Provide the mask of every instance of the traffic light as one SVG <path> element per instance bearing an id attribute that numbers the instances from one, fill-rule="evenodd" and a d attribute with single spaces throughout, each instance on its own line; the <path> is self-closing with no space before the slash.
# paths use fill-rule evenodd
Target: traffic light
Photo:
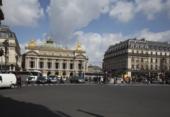
<path id="1" fill-rule="evenodd" d="M 4 55 L 4 51 L 1 47 L 0 52 L 0 56 L 3 56 Z"/>

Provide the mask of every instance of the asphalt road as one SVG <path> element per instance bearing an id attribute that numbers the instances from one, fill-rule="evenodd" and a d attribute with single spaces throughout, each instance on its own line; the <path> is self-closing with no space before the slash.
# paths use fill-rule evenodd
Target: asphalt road
<path id="1" fill-rule="evenodd" d="M 170 117 L 170 86 L 124 86 L 102 85 L 58 85 L 54 86 L 36 86 L 24 87 L 20 89 L 0 89 L 0 117 L 9 117 L 13 116 L 18 117 Z"/>

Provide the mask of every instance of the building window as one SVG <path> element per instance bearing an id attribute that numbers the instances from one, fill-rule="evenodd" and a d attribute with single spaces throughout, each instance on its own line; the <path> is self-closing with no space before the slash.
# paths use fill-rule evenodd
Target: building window
<path id="1" fill-rule="evenodd" d="M 144 70 L 144 68 L 142 64 L 141 66 L 141 70 Z"/>
<path id="2" fill-rule="evenodd" d="M 158 66 L 156 64 L 155 69 L 156 70 L 158 70 Z"/>
<path id="3" fill-rule="evenodd" d="M 71 78 L 73 76 L 73 72 L 71 72 L 70 75 Z"/>
<path id="4" fill-rule="evenodd" d="M 57 75 L 58 77 L 59 73 L 58 70 L 57 72 L 56 70 L 55 75 Z"/>
<path id="5" fill-rule="evenodd" d="M 63 69 L 66 69 L 66 63 L 63 63 Z"/>
<path id="6" fill-rule="evenodd" d="M 30 61 L 30 68 L 34 68 L 35 66 L 35 62 L 34 61 Z"/>
<path id="7" fill-rule="evenodd" d="M 70 63 L 70 69 L 73 69 L 73 63 Z"/>
<path id="8" fill-rule="evenodd" d="M 151 63 L 153 63 L 153 59 L 151 57 Z"/>
<path id="9" fill-rule="evenodd" d="M 0 76 L 0 80 L 2 83 L 2 76 Z"/>
<path id="10" fill-rule="evenodd" d="M 40 62 L 39 65 L 40 68 L 43 68 L 44 66 L 44 62 Z"/>
<path id="11" fill-rule="evenodd" d="M 132 57 L 132 62 L 134 62 L 134 57 Z"/>
<path id="12" fill-rule="evenodd" d="M 141 60 L 142 64 L 144 60 L 143 59 L 142 57 Z"/>
<path id="13" fill-rule="evenodd" d="M 148 70 L 148 65 L 146 65 L 146 70 Z"/>
<path id="14" fill-rule="evenodd" d="M 50 76 L 51 74 L 51 72 L 49 70 L 47 73 L 47 76 Z"/>
<path id="15" fill-rule="evenodd" d="M 134 65 L 132 65 L 132 69 L 134 69 Z"/>
<path id="16" fill-rule="evenodd" d="M 157 63 L 158 61 L 156 58 L 155 62 Z"/>
<path id="17" fill-rule="evenodd" d="M 153 70 L 153 66 L 152 64 L 150 69 Z"/>
<path id="18" fill-rule="evenodd" d="M 78 68 L 81 69 L 82 69 L 82 64 L 78 64 Z"/>
<path id="19" fill-rule="evenodd" d="M 52 68 L 51 67 L 51 62 L 48 62 L 48 69 Z"/>
<path id="20" fill-rule="evenodd" d="M 55 63 L 55 68 L 58 69 L 59 67 L 59 63 Z"/>
<path id="21" fill-rule="evenodd" d="M 132 54 L 134 54 L 134 50 L 132 50 Z"/>
<path id="22" fill-rule="evenodd" d="M 66 76 L 66 72 L 64 70 L 63 75 L 64 76 Z"/>
<path id="23" fill-rule="evenodd" d="M 135 67 L 138 69 L 139 69 L 139 64 Z"/>

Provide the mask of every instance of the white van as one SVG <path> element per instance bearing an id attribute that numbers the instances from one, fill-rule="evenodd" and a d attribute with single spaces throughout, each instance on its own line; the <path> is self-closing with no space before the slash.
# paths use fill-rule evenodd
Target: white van
<path id="1" fill-rule="evenodd" d="M 16 76 L 13 74 L 2 74 L 1 72 L 0 77 L 0 88 L 5 87 L 7 87 L 14 88 L 17 82 Z"/>

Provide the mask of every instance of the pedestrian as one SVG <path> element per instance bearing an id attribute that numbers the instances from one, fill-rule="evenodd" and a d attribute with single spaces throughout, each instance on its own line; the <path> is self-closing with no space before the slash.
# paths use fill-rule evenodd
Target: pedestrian
<path id="1" fill-rule="evenodd" d="M 17 84 L 18 88 L 21 88 L 22 86 L 22 81 L 20 76 L 17 76 Z"/>
<path id="2" fill-rule="evenodd" d="M 63 84 L 64 82 L 63 77 L 61 77 L 60 82 L 61 83 Z"/>
<path id="3" fill-rule="evenodd" d="M 104 77 L 100 77 L 100 84 L 103 84 L 104 79 L 102 78 Z"/>

